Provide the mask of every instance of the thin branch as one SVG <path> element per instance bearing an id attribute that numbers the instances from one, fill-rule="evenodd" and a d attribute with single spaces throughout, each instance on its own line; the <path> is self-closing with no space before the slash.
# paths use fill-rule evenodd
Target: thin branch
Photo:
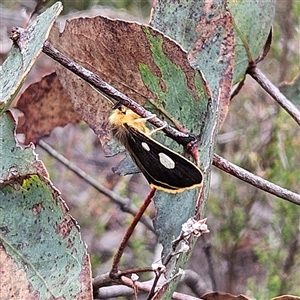
<path id="1" fill-rule="evenodd" d="M 286 200 L 290 202 L 295 204 L 300 205 L 300 195 L 296 193 L 290 191 L 272 183 L 243 169 L 226 160 L 220 156 L 214 153 L 213 165 L 226 172 L 264 191 Z"/>
<path id="2" fill-rule="evenodd" d="M 157 291 L 157 287 L 160 277 L 161 277 L 161 273 L 157 274 L 155 271 L 155 275 L 152 285 L 151 290 L 150 290 L 148 295 L 147 296 L 146 300 L 151 300 L 155 294 L 156 289 Z"/>
<path id="3" fill-rule="evenodd" d="M 103 286 L 98 291 L 94 293 L 94 299 L 105 299 L 120 296 L 125 296 L 134 295 L 134 291 L 132 287 L 133 281 L 129 278 L 123 276 L 118 280 L 114 280 L 110 277 L 109 273 L 96 277 L 93 282 L 93 287 L 95 283 L 99 286 Z M 139 297 L 142 294 L 149 293 L 152 285 L 152 280 L 144 282 L 135 281 L 134 284 L 138 289 L 139 293 Z M 174 292 L 171 299 L 180 300 L 199 300 L 199 298 L 180 293 Z M 101 281 L 103 281 L 104 285 L 101 284 Z M 127 289 L 128 286 L 131 290 Z M 110 281 L 110 284 L 107 282 Z"/>
<path id="4" fill-rule="evenodd" d="M 278 88 L 271 83 L 268 79 L 256 66 L 256 64 L 252 64 L 248 69 L 248 74 L 252 76 L 261 86 L 269 95 L 273 97 L 275 101 L 285 109 L 298 124 L 299 126 L 300 124 L 300 113 L 299 109 L 280 92 Z"/>
<path id="5" fill-rule="evenodd" d="M 151 267 L 143 267 L 139 268 L 127 269 L 123 271 L 119 271 L 119 275 L 121 276 L 125 276 L 129 274 L 138 273 L 153 272 L 153 268 Z"/>
<path id="6" fill-rule="evenodd" d="M 86 69 L 69 58 L 55 48 L 50 42 L 46 41 L 43 47 L 43 52 L 75 74 L 90 84 L 95 88 L 101 93 L 111 99 L 113 99 L 118 102 L 132 110 L 142 117 L 149 118 L 148 122 L 149 122 L 158 128 L 162 128 L 162 131 L 166 133 L 166 135 L 170 137 L 176 141 L 180 144 L 184 146 L 193 141 L 195 141 L 195 137 L 181 132 L 170 126 L 165 124 L 164 122 L 145 109 L 140 105 L 104 81 L 98 76 L 92 72 Z"/>
<path id="7" fill-rule="evenodd" d="M 125 248 L 132 234 L 134 229 L 140 220 L 142 218 L 145 211 L 151 202 L 155 192 L 155 188 L 152 188 L 149 194 L 143 204 L 138 211 L 135 216 L 132 222 L 126 231 L 126 232 L 114 257 L 112 267 L 110 272 L 110 276 L 113 278 L 118 278 L 120 274 L 119 275 L 118 270 L 119 264 Z"/>
<path id="8" fill-rule="evenodd" d="M 134 216 L 137 214 L 138 210 L 131 203 L 130 199 L 121 197 L 116 193 L 100 184 L 99 182 L 92 177 L 67 159 L 62 155 L 41 139 L 37 144 L 45 151 L 60 162 L 67 168 L 73 172 L 82 179 L 89 184 L 95 188 L 96 190 L 110 198 L 113 202 L 120 206 L 121 210 L 130 214 Z M 142 216 L 141 221 L 148 229 L 155 233 L 154 228 L 153 230 L 152 222 L 150 218 L 146 216 Z"/>
<path id="9" fill-rule="evenodd" d="M 204 294 L 208 292 L 208 291 L 215 290 L 214 288 L 212 289 L 208 287 L 203 277 L 201 277 L 198 273 L 191 269 L 186 269 L 188 270 L 185 270 L 184 274 L 181 279 L 181 283 L 183 283 L 187 285 L 193 292 L 193 293 L 199 297 Z"/>
<path id="10" fill-rule="evenodd" d="M 134 295 L 134 291 L 132 288 L 122 285 L 116 285 L 114 286 L 104 287 L 100 289 L 94 294 L 94 298 L 92 299 L 111 299 L 111 298 L 115 299 L 118 297 L 125 297 Z M 147 292 L 141 290 L 139 294 L 146 294 Z"/>

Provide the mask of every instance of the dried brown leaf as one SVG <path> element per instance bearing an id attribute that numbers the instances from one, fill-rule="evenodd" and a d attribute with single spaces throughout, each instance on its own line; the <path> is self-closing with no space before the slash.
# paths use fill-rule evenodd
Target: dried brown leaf
<path id="1" fill-rule="evenodd" d="M 229 293 L 213 292 L 209 293 L 208 293 L 200 297 L 203 300 L 249 300 L 251 299 L 243 295 L 240 295 L 236 296 Z"/>
<path id="2" fill-rule="evenodd" d="M 52 73 L 42 78 L 42 80 L 30 85 L 23 93 L 17 103 L 16 107 L 24 113 L 24 117 L 19 120 L 20 125 L 17 129 L 17 133 L 25 133 L 25 143 L 33 142 L 36 143 L 41 138 L 50 134 L 53 129 L 58 126 L 64 126 L 70 123 L 75 124 L 82 120 L 75 110 L 74 106 L 70 100 L 68 95 L 64 90 L 57 77 L 56 73 Z"/>

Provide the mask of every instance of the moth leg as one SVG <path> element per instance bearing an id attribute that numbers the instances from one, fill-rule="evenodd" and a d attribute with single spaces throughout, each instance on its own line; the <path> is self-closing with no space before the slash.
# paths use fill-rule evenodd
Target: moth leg
<path id="1" fill-rule="evenodd" d="M 156 114 L 152 114 L 151 116 L 143 118 L 139 118 L 134 121 L 136 122 L 144 122 L 148 121 L 148 120 L 156 117 Z"/>
<path id="2" fill-rule="evenodd" d="M 160 127 L 152 130 L 148 133 L 148 136 L 151 136 L 152 134 L 157 132 L 158 131 L 162 130 L 163 129 L 168 125 L 166 121 L 165 121 L 163 126 Z"/>

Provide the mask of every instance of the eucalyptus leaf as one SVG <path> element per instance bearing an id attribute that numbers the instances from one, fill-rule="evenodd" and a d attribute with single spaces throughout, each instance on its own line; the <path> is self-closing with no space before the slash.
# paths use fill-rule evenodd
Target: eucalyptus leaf
<path id="1" fill-rule="evenodd" d="M 47 39 L 51 28 L 55 20 L 62 10 L 62 6 L 61 2 L 56 2 L 56 3 L 36 18 L 26 29 L 16 28 L 17 34 L 18 36 L 12 46 L 12 48 L 7 58 L 0 69 L 0 85 L 1 89 L 0 94 L 0 113 L 8 109 L 22 85 L 26 77 L 40 53 L 41 53 L 44 41 Z"/>

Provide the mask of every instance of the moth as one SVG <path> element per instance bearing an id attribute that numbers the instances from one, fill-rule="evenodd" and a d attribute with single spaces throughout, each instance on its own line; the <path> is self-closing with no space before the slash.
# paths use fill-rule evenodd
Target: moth
<path id="1" fill-rule="evenodd" d="M 201 185 L 203 177 L 201 171 L 197 166 L 181 155 L 169 149 L 160 143 L 154 140 L 150 135 L 157 130 L 150 131 L 145 122 L 150 118 L 143 118 L 126 107 L 119 105 L 114 110 L 109 119 L 112 133 L 115 139 L 122 143 L 129 153 L 131 157 L 148 181 L 151 187 L 170 193 L 178 193 L 188 189 L 194 188 Z"/>

